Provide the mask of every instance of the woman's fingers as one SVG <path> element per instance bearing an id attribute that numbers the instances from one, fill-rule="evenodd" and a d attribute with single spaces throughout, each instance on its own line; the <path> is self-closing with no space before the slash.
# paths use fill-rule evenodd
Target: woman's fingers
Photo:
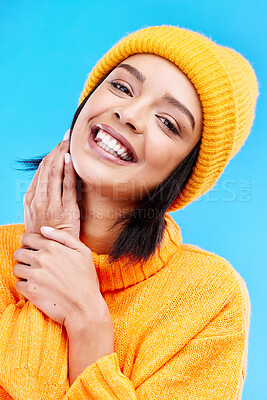
<path id="1" fill-rule="evenodd" d="M 37 170 L 36 171 L 32 180 L 30 184 L 26 194 L 25 193 L 24 201 L 24 206 L 26 201 L 28 203 L 30 204 L 31 203 L 33 198 L 35 194 L 35 191 L 37 186 L 39 174 L 41 167 L 41 163 L 40 163 Z"/>
<path id="2" fill-rule="evenodd" d="M 69 153 L 65 153 L 64 173 L 63 186 L 62 200 L 62 204 L 73 204 L 77 203 L 76 182 L 76 175 L 72 162 L 71 156 Z"/>
<path id="3" fill-rule="evenodd" d="M 39 178 L 40 170 L 41 170 L 42 162 L 41 162 L 38 167 L 36 171 L 29 187 L 25 196 L 24 200 L 29 204 L 31 203 L 33 198 L 34 198 L 38 182 Z M 54 157 L 58 148 L 60 144 L 60 143 L 48 154 Z M 48 156 L 47 154 L 46 158 Z"/>
<path id="4" fill-rule="evenodd" d="M 69 231 L 75 238 L 79 238 L 80 230 L 80 211 L 77 200 L 76 185 L 76 174 L 72 162 L 64 162 L 66 152 L 70 158 L 69 152 L 70 141 L 66 134 L 64 138 L 52 152 L 45 156 L 40 164 L 32 182 L 30 189 L 32 198 L 29 202 L 29 194 L 26 192 L 24 204 L 24 221 L 27 232 L 40 234 L 40 230 L 41 226 L 46 225 L 54 227 L 58 229 L 64 229 Z"/>
<path id="5" fill-rule="evenodd" d="M 16 278 L 24 280 L 28 281 L 29 277 L 31 270 L 29 269 L 30 267 L 31 266 L 27 265 L 21 263 L 17 263 L 13 268 L 13 274 L 14 274 Z"/>
<path id="6" fill-rule="evenodd" d="M 45 156 L 41 163 L 41 166 L 38 178 L 35 194 L 35 201 L 39 203 L 44 202 L 44 203 L 50 200 L 57 202 L 61 203 L 61 189 L 55 188 L 55 183 L 53 183 L 55 176 L 57 167 L 52 167 L 54 160 L 58 160 L 58 155 L 62 146 L 68 147 L 68 143 L 67 146 L 65 141 L 61 141 L 52 152 Z M 49 195 L 51 190 L 54 184 L 54 189 L 53 194 Z M 54 193 L 60 193 L 60 197 Z M 59 184 L 57 180 L 57 185 Z M 62 181 L 62 175 L 61 178 Z"/>
<path id="7" fill-rule="evenodd" d="M 68 135 L 65 135 L 51 164 L 48 172 L 47 193 L 48 198 L 50 202 L 56 202 L 61 204 L 62 200 L 62 185 L 63 181 L 64 159 L 65 153 L 69 151 L 69 146 L 70 142 L 69 137 L 69 130 L 67 131 Z"/>

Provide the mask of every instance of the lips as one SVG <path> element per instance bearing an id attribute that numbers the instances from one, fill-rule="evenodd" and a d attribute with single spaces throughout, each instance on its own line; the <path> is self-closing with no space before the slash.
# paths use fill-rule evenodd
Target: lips
<path id="1" fill-rule="evenodd" d="M 108 125 L 104 124 L 101 123 L 101 124 L 94 125 L 91 130 L 93 136 L 94 138 L 97 133 L 99 129 L 101 129 L 105 131 L 116 139 L 124 145 L 128 151 L 132 154 L 133 158 L 132 162 L 137 162 L 138 160 L 137 154 L 136 153 L 133 147 L 127 139 L 121 134 L 113 128 Z"/>

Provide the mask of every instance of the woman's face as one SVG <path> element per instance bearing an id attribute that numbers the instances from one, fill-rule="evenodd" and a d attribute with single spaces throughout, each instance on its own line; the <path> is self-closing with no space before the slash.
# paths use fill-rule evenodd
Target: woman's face
<path id="1" fill-rule="evenodd" d="M 150 54 L 137 54 L 126 59 L 110 73 L 89 98 L 79 115 L 73 128 L 70 147 L 74 167 L 82 182 L 100 191 L 101 195 L 108 196 L 113 200 L 122 200 L 133 204 L 153 190 L 156 186 L 165 180 L 190 152 L 201 137 L 202 129 L 202 113 L 200 100 L 194 87 L 186 75 L 179 70 L 173 63 L 159 56 Z M 111 154 L 108 150 L 113 147 L 113 151 L 123 153 L 119 157 Z M 101 146 L 105 143 L 111 146 L 104 150 Z M 121 157 L 129 159 L 124 162 Z M 121 142 L 125 145 L 126 149 L 121 146 Z"/>

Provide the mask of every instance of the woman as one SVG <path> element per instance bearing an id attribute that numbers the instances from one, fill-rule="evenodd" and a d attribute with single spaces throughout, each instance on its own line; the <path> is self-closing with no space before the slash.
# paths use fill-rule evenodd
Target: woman
<path id="1" fill-rule="evenodd" d="M 228 162 L 242 146 L 251 128 L 258 91 L 256 77 L 249 63 L 235 51 L 218 45 L 200 34 L 171 26 L 148 27 L 129 35 L 116 44 L 96 65 L 87 80 L 70 130 L 56 148 L 43 159 L 30 160 L 29 167 L 38 168 L 24 200 L 25 224 L 1 226 L 1 270 L 0 370 L 1 398 L 38 399 L 240 399 L 245 378 L 250 308 L 246 285 L 234 268 L 222 257 L 189 244 L 183 244 L 180 229 L 168 213 L 182 208 L 209 190 L 216 182 Z"/>

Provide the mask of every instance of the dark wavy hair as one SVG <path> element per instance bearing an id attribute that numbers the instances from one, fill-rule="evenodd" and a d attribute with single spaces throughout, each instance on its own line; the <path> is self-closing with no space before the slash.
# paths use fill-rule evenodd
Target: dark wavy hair
<path id="1" fill-rule="evenodd" d="M 160 184 L 138 202 L 135 209 L 118 217 L 110 229 L 112 229 L 119 224 L 121 225 L 119 236 L 113 244 L 112 249 L 109 255 L 109 263 L 116 261 L 121 257 L 125 256 L 129 258 L 127 264 L 132 265 L 141 262 L 145 263 L 150 257 L 152 257 L 161 244 L 166 223 L 164 217 L 166 212 L 186 184 L 190 176 L 198 156 L 201 140 L 201 138 L 191 151 L 172 173 Z M 18 169 L 24 171 L 36 171 L 45 154 L 34 158 L 16 160 L 16 162 L 22 164 L 22 168 Z M 78 117 L 87 100 L 108 75 L 110 71 L 93 89 L 80 104 L 75 113 L 70 128 L 71 133 Z M 76 173 L 77 180 L 81 179 Z"/>

